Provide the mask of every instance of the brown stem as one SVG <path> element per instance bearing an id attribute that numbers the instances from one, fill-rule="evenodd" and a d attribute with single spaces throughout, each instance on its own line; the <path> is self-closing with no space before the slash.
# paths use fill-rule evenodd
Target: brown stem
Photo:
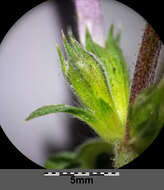
<path id="1" fill-rule="evenodd" d="M 126 129 L 124 139 L 123 140 L 123 144 L 128 144 L 128 143 L 130 139 L 130 125 L 128 120 L 127 122 Z"/>
<path id="2" fill-rule="evenodd" d="M 133 103 L 136 96 L 141 90 L 150 86 L 154 81 L 154 77 L 157 65 L 159 54 L 161 47 L 161 42 L 158 35 L 154 30 L 149 24 L 147 24 L 145 30 L 138 57 L 136 65 L 135 72 L 132 85 L 130 102 Z"/>

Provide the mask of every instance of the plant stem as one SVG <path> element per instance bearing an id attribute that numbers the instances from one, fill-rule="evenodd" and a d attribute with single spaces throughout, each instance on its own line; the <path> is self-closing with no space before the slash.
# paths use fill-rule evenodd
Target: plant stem
<path id="1" fill-rule="evenodd" d="M 155 73 L 157 65 L 159 54 L 161 47 L 161 42 L 158 35 L 151 26 L 147 23 L 143 37 L 139 53 L 138 58 L 136 63 L 135 74 L 134 73 L 132 88 L 131 92 L 131 96 L 130 100 L 132 104 L 133 103 L 136 96 L 141 90 L 148 87 L 153 84 L 154 80 Z"/>
<path id="2" fill-rule="evenodd" d="M 114 153 L 115 156 L 113 160 L 114 166 L 112 167 L 116 168 L 119 168 L 124 166 L 135 159 L 138 155 L 134 150 L 132 146 L 127 143 L 126 142 L 126 145 L 124 141 L 120 142 L 122 141 L 118 142 L 119 143 L 115 144 L 115 148 Z"/>

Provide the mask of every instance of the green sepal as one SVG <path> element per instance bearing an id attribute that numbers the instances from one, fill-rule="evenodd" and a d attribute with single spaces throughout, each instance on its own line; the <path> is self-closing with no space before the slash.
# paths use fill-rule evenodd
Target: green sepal
<path id="1" fill-rule="evenodd" d="M 129 81 L 129 77 L 126 65 L 126 62 L 121 49 L 119 46 L 120 35 L 120 31 L 115 38 L 113 32 L 113 25 L 112 25 L 109 32 L 108 38 L 106 42 L 106 46 L 102 47 L 95 43 L 90 35 L 88 29 L 86 32 L 86 49 L 91 52 L 96 56 L 103 66 L 105 75 L 107 80 L 108 87 L 112 97 L 114 104 L 115 109 L 118 114 L 121 121 L 124 127 L 125 127 L 127 119 L 128 112 L 129 98 L 130 92 Z"/>
<path id="2" fill-rule="evenodd" d="M 94 124 L 92 123 L 96 122 L 96 118 L 90 113 L 82 108 L 75 107 L 62 104 L 58 104 L 60 105 L 51 105 L 43 106 L 39 108 L 34 111 L 27 117 L 26 121 L 42 116 L 55 113 L 60 112 L 67 113 L 72 115 L 79 119 L 82 119 L 80 120 L 84 121 L 89 124 Z"/>
<path id="3" fill-rule="evenodd" d="M 97 98 L 101 98 L 105 101 L 113 108 L 113 102 L 107 84 L 106 78 L 105 78 L 103 69 L 101 65 L 97 59 L 95 58 L 93 54 L 91 54 L 82 47 L 73 37 L 69 36 L 69 38 L 70 42 L 69 43 L 63 35 L 63 40 L 68 60 L 67 61 L 67 71 L 65 70 L 64 74 L 65 74 L 71 86 L 78 97 L 86 108 L 91 110 L 100 109 L 97 105 Z M 78 88 L 82 86 L 85 87 L 85 91 L 84 88 L 80 88 Z M 61 57 L 60 53 L 59 56 Z"/>

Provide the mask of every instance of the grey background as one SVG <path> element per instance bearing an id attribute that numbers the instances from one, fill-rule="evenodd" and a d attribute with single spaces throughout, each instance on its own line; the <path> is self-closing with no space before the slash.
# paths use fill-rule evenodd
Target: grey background
<path id="1" fill-rule="evenodd" d="M 57 188 L 68 189 L 92 189 L 96 190 L 101 189 L 108 189 L 117 190 L 121 189 L 138 190 L 138 189 L 143 190 L 152 190 L 156 189 L 158 190 L 163 189 L 164 183 L 163 176 L 164 178 L 164 170 L 116 170 L 120 172 L 120 176 L 118 177 L 94 177 L 94 184 L 86 184 L 88 185 L 80 184 L 76 185 L 70 183 L 70 177 L 47 177 L 43 176 L 44 172 L 47 172 L 47 170 L 0 170 L 0 187 L 4 188 L 5 189 L 21 189 L 25 190 L 34 189 L 44 190 L 51 189 L 59 189 Z M 110 171 L 108 170 L 100 170 L 103 171 Z M 98 170 L 93 170 L 96 171 L 100 171 Z M 92 170 L 87 170 L 90 171 Z"/>

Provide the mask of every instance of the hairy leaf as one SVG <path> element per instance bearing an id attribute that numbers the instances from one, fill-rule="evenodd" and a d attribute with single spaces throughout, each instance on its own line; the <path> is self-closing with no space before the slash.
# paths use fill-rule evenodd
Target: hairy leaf
<path id="1" fill-rule="evenodd" d="M 75 169 L 80 167 L 80 163 L 79 162 L 75 160 L 76 156 L 76 153 L 68 152 L 59 152 L 61 153 L 56 153 L 56 154 L 49 157 L 45 164 L 45 168 L 48 169 Z"/>
<path id="2" fill-rule="evenodd" d="M 51 105 L 43 106 L 37 109 L 30 114 L 26 120 L 26 121 L 42 116 L 55 113 L 59 112 L 63 112 L 66 113 L 71 114 L 76 117 L 88 123 L 94 123 L 96 120 L 92 114 L 87 111 L 84 110 L 84 109 L 76 107 L 66 105 L 62 104 L 58 105 Z"/>
<path id="3" fill-rule="evenodd" d="M 47 161 L 45 163 L 45 168 L 50 169 L 94 169 L 102 167 L 103 168 L 111 168 L 113 163 L 112 161 L 113 157 L 113 145 L 105 142 L 100 139 L 93 139 L 95 140 L 90 140 L 81 145 L 81 146 L 77 148 L 75 152 L 63 152 L 57 153 L 49 157 Z M 105 158 L 104 160 L 104 156 L 105 154 Z"/>
<path id="4" fill-rule="evenodd" d="M 59 112 L 62 112 L 70 114 L 79 119 L 85 122 L 93 128 L 103 139 L 107 141 L 112 140 L 116 138 L 120 138 L 120 136 L 122 136 L 124 132 L 120 126 L 120 125 L 119 121 L 114 113 L 107 107 L 108 105 L 103 102 L 99 101 L 101 102 L 101 105 L 100 105 L 103 110 L 102 117 L 104 116 L 104 118 L 106 114 L 109 114 L 109 120 L 103 120 L 100 118 L 96 118 L 96 116 L 92 113 L 82 108 L 74 107 L 66 105 L 60 104 L 62 105 L 51 105 L 43 106 L 39 108 L 34 111 L 27 117 L 26 121 L 42 116 Z"/>
<path id="5" fill-rule="evenodd" d="M 162 79 L 160 83 L 155 85 L 150 88 L 145 90 L 137 96 L 135 102 L 130 107 L 130 111 L 129 116 L 131 131 L 130 130 L 132 141 L 131 139 L 131 143 L 134 147 L 138 153 L 140 153 L 144 151 L 153 141 L 156 137 L 163 126 L 164 124 L 164 99 L 163 101 L 164 93 L 164 79 Z"/>

